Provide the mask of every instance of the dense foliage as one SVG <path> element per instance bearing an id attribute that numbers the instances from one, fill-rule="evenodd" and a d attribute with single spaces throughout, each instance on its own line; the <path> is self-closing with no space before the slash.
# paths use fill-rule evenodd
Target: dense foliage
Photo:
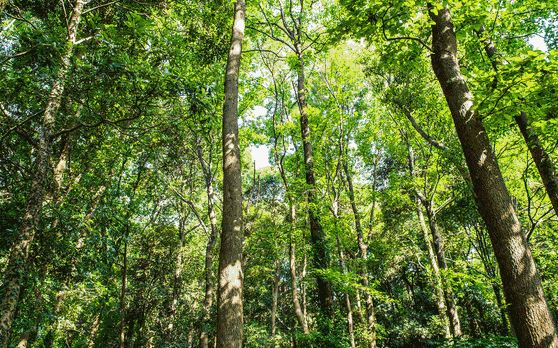
<path id="1" fill-rule="evenodd" d="M 425 1 L 329 0 L 246 1 L 246 31 L 240 71 L 239 115 L 243 203 L 244 347 L 291 347 L 517 347 L 509 308 L 485 216 L 476 201 L 475 178 L 463 154 L 467 146 L 457 134 L 446 99 L 432 67 L 434 18 L 449 7 L 456 34 L 460 67 L 474 101 L 534 259 L 551 314 L 558 315 L 558 180 L 556 174 L 558 159 L 558 3 L 547 0 Z M 0 301 L 0 344 L 11 347 L 205 347 L 216 339 L 217 293 L 216 279 L 223 185 L 221 134 L 225 71 L 234 3 L 227 0 L 23 0 L 0 0 Z M 301 134 L 301 119 L 308 121 L 309 136 Z M 329 286 L 332 303 L 323 302 Z"/>

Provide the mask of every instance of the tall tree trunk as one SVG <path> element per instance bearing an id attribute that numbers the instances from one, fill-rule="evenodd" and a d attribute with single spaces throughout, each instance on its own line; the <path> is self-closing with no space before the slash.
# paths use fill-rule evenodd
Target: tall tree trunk
<path id="1" fill-rule="evenodd" d="M 307 109 L 306 93 L 304 67 L 304 60 L 301 51 L 300 44 L 297 43 L 298 61 L 299 66 L 297 70 L 297 102 L 300 114 L 300 120 L 303 148 L 303 153 L 305 168 L 305 175 L 307 187 L 307 198 L 311 237 L 311 241 L 314 252 L 313 259 L 315 269 L 326 269 L 328 266 L 328 260 L 326 240 L 322 225 L 319 219 L 318 204 L 316 193 L 316 182 L 314 174 L 313 157 L 312 145 L 310 141 L 310 130 Z M 330 318 L 333 313 L 332 309 L 333 303 L 333 292 L 331 282 L 326 279 L 322 276 L 318 274 L 317 279 L 318 297 L 320 309 L 322 313 L 326 318 Z"/>
<path id="2" fill-rule="evenodd" d="M 558 214 L 558 177 L 556 173 L 554 165 L 541 143 L 538 136 L 532 128 L 525 112 L 521 112 L 519 115 L 514 117 L 514 119 L 519 128 L 533 159 L 535 163 L 553 207 L 554 211 Z"/>
<path id="3" fill-rule="evenodd" d="M 125 300 L 127 288 L 127 255 L 128 243 L 127 239 L 128 237 L 128 233 L 125 233 L 124 238 L 123 264 L 121 271 L 121 280 L 120 303 L 119 314 L 120 318 L 119 325 L 119 348 L 125 348 L 126 339 L 125 334 L 126 304 Z M 127 222 L 126 229 L 130 228 L 129 227 L 129 222 Z"/>
<path id="4" fill-rule="evenodd" d="M 362 284 L 366 289 L 369 285 L 369 281 L 367 263 L 367 255 L 368 245 L 364 237 L 364 233 L 362 227 L 360 213 L 356 204 L 355 197 L 354 188 L 351 174 L 348 165 L 346 158 L 343 162 L 343 168 L 347 182 L 349 198 L 355 222 L 355 228 L 357 233 L 357 237 L 359 252 L 359 256 L 361 259 L 362 264 L 360 274 L 362 280 Z M 365 292 L 366 314 L 366 322 L 368 334 L 368 348 L 376 348 L 375 314 L 375 310 L 373 300 L 370 292 Z"/>
<path id="5" fill-rule="evenodd" d="M 439 231 L 435 218 L 435 213 L 432 207 L 432 202 L 428 202 L 424 196 L 419 199 L 426 211 L 429 227 L 432 237 L 434 249 L 439 267 L 445 272 L 448 268 L 445 257 L 444 242 L 440 232 Z M 444 276 L 441 279 L 447 307 L 447 313 L 450 324 L 450 329 L 453 336 L 458 337 L 462 335 L 461 327 L 454 296 L 450 286 L 446 282 Z"/>
<path id="6" fill-rule="evenodd" d="M 297 282 L 296 261 L 296 255 L 294 242 L 292 236 L 292 228 L 291 233 L 289 245 L 289 262 L 291 277 L 291 289 L 293 305 L 296 317 L 303 330 L 304 334 L 308 334 L 309 330 L 306 319 L 305 314 L 301 306 L 299 299 L 298 286 Z"/>
<path id="7" fill-rule="evenodd" d="M 417 196 L 415 199 L 416 203 L 417 213 L 424 240 L 426 245 L 430 264 L 431 265 L 433 285 L 436 295 L 436 303 L 439 315 L 444 325 L 445 333 L 445 337 L 447 338 L 451 337 L 451 332 L 448 318 L 448 314 L 446 310 L 445 297 L 438 263 L 432 245 L 429 235 L 429 231 L 425 221 L 423 211 L 420 204 L 420 200 Z"/>
<path id="8" fill-rule="evenodd" d="M 240 154 L 238 134 L 238 82 L 245 23 L 245 6 L 244 1 L 240 0 L 235 3 L 235 11 L 230 48 L 226 70 L 225 87 L 225 100 L 223 108 L 223 123 L 222 132 L 223 154 L 223 200 L 221 242 L 219 258 L 219 276 L 217 326 L 217 348 L 242 348 L 243 340 L 243 309 L 242 288 L 243 284 L 242 259 L 243 234 L 242 229 L 242 200 Z"/>
<path id="9" fill-rule="evenodd" d="M 276 323 L 277 313 L 278 299 L 280 280 L 280 262 L 278 259 L 276 262 L 274 275 L 273 279 L 272 296 L 271 321 L 271 333 L 272 347 L 276 347 Z"/>
<path id="10" fill-rule="evenodd" d="M 349 337 L 349 341 L 351 348 L 356 348 L 354 331 L 353 314 L 351 300 L 349 294 L 345 292 L 344 296 L 345 304 L 347 311 L 347 326 Z M 339 237 L 336 225 L 336 239 L 339 259 L 339 263 L 342 273 L 345 274 L 347 273 L 347 268 L 345 262 L 344 252 L 343 252 Z M 335 214 L 335 219 L 338 220 L 337 214 Z"/>
<path id="11" fill-rule="evenodd" d="M 540 141 L 538 136 L 531 126 L 528 118 L 526 112 L 522 112 L 514 118 L 535 163 L 540 176 L 542 180 L 554 210 L 558 215 L 558 177 L 556 174 L 555 167 Z M 492 39 L 489 37 L 483 39 L 484 49 L 490 61 L 494 72 L 498 73 L 499 68 L 502 63 L 498 56 L 498 51 Z M 478 32 L 479 37 L 485 33 L 484 24 Z M 497 75 L 493 81 L 493 88 L 496 88 L 498 80 Z"/>
<path id="12" fill-rule="evenodd" d="M 558 347 L 558 340 L 553 320 L 545 298 L 541 282 L 536 266 L 515 211 L 484 127 L 481 122 L 474 107 L 473 97 L 460 70 L 457 54 L 457 42 L 449 10 L 445 7 L 436 11 L 429 5 L 430 16 L 434 23 L 432 27 L 433 41 L 432 67 L 441 86 L 451 113 L 462 147 L 470 174 L 480 215 L 486 223 L 499 266 L 506 298 L 512 314 L 512 322 L 521 347 Z"/>
<path id="13" fill-rule="evenodd" d="M 49 161 L 51 146 L 51 137 L 55 124 L 56 116 L 60 107 L 65 85 L 66 76 L 71 64 L 71 59 L 76 41 L 78 26 L 86 0 L 76 0 L 73 13 L 68 26 L 68 36 L 57 75 L 50 92 L 42 120 L 42 130 L 37 151 L 37 157 L 34 164 L 33 176 L 29 196 L 18 239 L 12 247 L 9 254 L 8 263 L 3 276 L 3 287 L 0 293 L 2 299 L 0 306 L 0 347 L 8 345 L 8 338 L 11 328 L 19 296 L 26 271 L 30 247 L 35 237 L 36 231 L 40 221 L 40 216 L 49 182 L 51 167 Z"/>
<path id="14" fill-rule="evenodd" d="M 211 309 L 213 304 L 214 288 L 213 276 L 212 272 L 213 266 L 213 255 L 218 233 L 216 216 L 214 206 L 215 198 L 213 184 L 213 179 L 211 165 L 211 154 L 207 165 L 203 157 L 202 147 L 198 145 L 197 150 L 198 160 L 202 169 L 206 188 L 207 202 L 207 209 L 210 225 L 210 233 L 206 247 L 204 269 L 205 287 L 205 291 L 202 310 L 200 337 L 200 348 L 209 348 L 210 315 Z"/>

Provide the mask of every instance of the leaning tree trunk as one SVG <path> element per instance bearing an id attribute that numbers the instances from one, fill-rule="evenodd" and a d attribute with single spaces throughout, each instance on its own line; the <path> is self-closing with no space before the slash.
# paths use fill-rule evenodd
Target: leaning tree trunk
<path id="1" fill-rule="evenodd" d="M 474 107 L 473 98 L 464 77 L 461 73 L 457 55 L 457 42 L 449 10 L 445 8 L 434 11 L 430 4 L 430 16 L 434 23 L 432 26 L 433 42 L 432 66 L 443 91 L 453 119 L 471 177 L 479 212 L 487 226 L 501 274 L 505 294 L 512 316 L 512 323 L 521 347 L 558 347 L 558 340 L 553 320 L 546 301 L 538 272 L 517 216 L 484 127 Z"/>
<path id="2" fill-rule="evenodd" d="M 306 93 L 304 69 L 304 60 L 301 51 L 300 45 L 297 44 L 298 60 L 299 66 L 297 70 L 297 103 L 299 108 L 305 170 L 305 177 L 307 186 L 307 198 L 311 237 L 311 241 L 314 252 L 313 259 L 315 269 L 326 269 L 328 266 L 328 259 L 325 234 L 319 218 L 318 205 L 316 194 L 316 182 L 314 174 L 312 145 L 310 141 L 310 130 L 307 109 Z M 322 313 L 326 318 L 330 318 L 333 314 L 332 308 L 333 304 L 333 292 L 331 282 L 326 279 L 321 275 L 317 275 L 317 282 L 319 306 Z"/>
<path id="3" fill-rule="evenodd" d="M 554 210 L 558 215 L 558 177 L 556 173 L 554 165 L 541 143 L 538 136 L 531 126 L 528 118 L 526 112 L 522 112 L 513 118 L 514 119 L 522 135 L 534 161 L 540 176 L 542 180 Z M 491 62 L 494 72 L 498 73 L 499 68 L 502 63 L 498 56 L 498 52 L 494 43 L 490 37 L 483 39 L 484 50 Z M 486 28 L 483 25 L 478 32 L 479 36 L 483 34 Z M 495 88 L 498 81 L 496 76 L 493 81 L 493 87 Z"/>
<path id="4" fill-rule="evenodd" d="M 68 27 L 68 36 L 57 75 L 50 92 L 42 120 L 42 130 L 39 141 L 30 192 L 18 239 L 11 248 L 6 268 L 3 276 L 4 280 L 2 289 L 0 293 L 2 299 L 0 306 L 0 347 L 7 346 L 20 292 L 22 287 L 26 271 L 30 247 L 34 239 L 40 220 L 40 216 L 49 182 L 51 168 L 49 161 L 51 142 L 51 137 L 55 123 L 56 115 L 60 107 L 65 85 L 66 76 L 70 66 L 76 40 L 78 26 L 86 0 L 77 0 Z"/>
<path id="5" fill-rule="evenodd" d="M 347 183 L 350 202 L 354 217 L 358 243 L 359 253 L 362 263 L 360 274 L 363 287 L 368 289 L 369 281 L 367 263 L 367 255 L 368 245 L 365 240 L 361 222 L 360 213 L 356 204 L 352 177 L 348 166 L 347 159 L 344 160 L 343 167 Z M 376 348 L 375 311 L 372 295 L 368 291 L 365 293 L 366 313 L 366 322 L 368 334 L 368 341 L 367 348 Z"/>
<path id="6" fill-rule="evenodd" d="M 554 211 L 558 214 L 558 178 L 553 164 L 549 156 L 543 147 L 538 136 L 532 128 L 525 112 L 522 112 L 513 118 L 518 126 L 535 163 L 553 207 Z"/>
<path id="7" fill-rule="evenodd" d="M 222 143 L 223 149 L 223 200 L 221 242 L 219 258 L 219 275 L 217 325 L 216 339 L 218 348 L 241 348 L 243 343 L 243 310 L 242 287 L 243 283 L 242 262 L 242 247 L 243 243 L 242 220 L 242 200 L 240 154 L 238 134 L 238 82 L 245 23 L 245 6 L 244 1 L 240 0 L 235 3 L 235 11 L 230 50 L 228 57 L 224 90 L 225 96 L 223 111 Z"/>

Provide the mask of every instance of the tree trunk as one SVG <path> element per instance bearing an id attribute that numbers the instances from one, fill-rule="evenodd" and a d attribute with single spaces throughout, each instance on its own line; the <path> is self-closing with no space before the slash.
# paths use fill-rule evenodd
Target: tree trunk
<path id="1" fill-rule="evenodd" d="M 307 111 L 307 107 L 304 68 L 304 60 L 299 46 L 297 43 L 298 59 L 299 66 L 297 72 L 297 103 L 299 108 L 305 170 L 305 174 L 307 189 L 308 212 L 310 225 L 311 241 L 314 252 L 313 259 L 315 269 L 326 269 L 328 266 L 328 259 L 325 235 L 319 218 L 318 205 L 316 194 L 316 184 L 313 165 L 313 152 L 310 140 L 310 134 L 309 121 Z M 318 275 L 317 279 L 318 297 L 320 309 L 323 315 L 327 318 L 332 317 L 333 293 L 331 283 L 322 276 Z"/>
<path id="2" fill-rule="evenodd" d="M 280 263 L 277 259 L 276 263 L 274 275 L 273 279 L 272 296 L 271 320 L 271 333 L 272 347 L 276 346 L 275 338 L 276 332 L 276 321 L 277 313 L 278 299 L 280 280 Z"/>
<path id="3" fill-rule="evenodd" d="M 514 119 L 519 128 L 533 159 L 535 163 L 553 207 L 554 211 L 558 214 L 558 176 L 556 175 L 555 168 L 550 158 L 541 143 L 538 136 L 532 128 L 525 112 L 521 112 L 520 115 L 514 117 Z"/>
<path id="4" fill-rule="evenodd" d="M 540 176 L 542 180 L 554 210 L 558 215 L 558 177 L 556 173 L 554 165 L 541 143 L 538 136 L 532 128 L 525 112 L 522 112 L 513 118 L 518 126 L 528 148 L 535 163 Z M 483 39 L 484 50 L 491 62 L 494 72 L 498 72 L 499 68 L 502 63 L 498 56 L 498 52 L 494 43 L 490 37 Z M 485 28 L 483 25 L 478 32 L 479 37 L 485 32 Z M 493 89 L 497 84 L 498 80 L 495 76 L 493 83 Z"/>
<path id="5" fill-rule="evenodd" d="M 223 198 L 221 244 L 219 258 L 219 276 L 217 326 L 217 348 L 242 348 L 243 340 L 243 310 L 242 287 L 243 283 L 242 262 L 242 247 L 243 243 L 242 220 L 242 200 L 240 154 L 238 134 L 238 82 L 245 23 L 245 6 L 244 1 L 240 0 L 235 3 L 235 11 L 230 50 L 226 69 L 225 88 L 225 100 L 223 108 L 223 125 L 222 132 L 223 154 Z"/>
<path id="6" fill-rule="evenodd" d="M 435 252 L 439 267 L 445 272 L 448 268 L 445 258 L 444 244 L 443 239 L 438 229 L 435 218 L 435 214 L 432 208 L 432 202 L 427 202 L 423 199 L 419 199 L 425 208 L 432 237 Z M 450 329 L 453 336 L 458 337 L 462 335 L 460 322 L 454 295 L 450 286 L 448 286 L 445 280 L 445 277 L 441 277 L 442 285 L 447 307 L 447 313 L 450 324 Z"/>
<path id="7" fill-rule="evenodd" d="M 125 330 L 126 304 L 125 300 L 127 287 L 127 254 L 128 240 L 127 242 L 128 233 L 125 233 L 124 238 L 123 265 L 121 271 L 121 282 L 120 301 L 119 316 L 120 314 L 119 331 L 119 348 L 125 348 Z M 126 230 L 129 228 L 129 222 L 127 222 Z"/>
<path id="8" fill-rule="evenodd" d="M 296 256 L 294 242 L 292 239 L 292 231 L 291 233 L 289 249 L 289 261 L 291 277 L 291 288 L 293 305 L 296 317 L 303 330 L 304 334 L 308 334 L 309 331 L 305 315 L 302 308 L 299 300 L 298 291 L 297 279 L 296 264 Z"/>
<path id="9" fill-rule="evenodd" d="M 19 296 L 26 271 L 30 247 L 35 237 L 36 231 L 40 221 L 40 216 L 49 182 L 51 168 L 49 161 L 51 146 L 51 137 L 55 123 L 56 116 L 61 104 L 62 96 L 64 91 L 66 75 L 69 70 L 76 40 L 78 26 L 83 8 L 86 0 L 77 0 L 68 27 L 68 37 L 61 61 L 61 65 L 51 89 L 43 116 L 42 123 L 42 132 L 40 136 L 36 159 L 34 165 L 32 183 L 19 237 L 11 249 L 4 275 L 3 287 L 0 293 L 2 299 L 0 306 L 0 348 L 9 344 L 8 340 Z"/>
<path id="10" fill-rule="evenodd" d="M 345 292 L 344 296 L 345 304 L 347 311 L 347 326 L 349 337 L 349 341 L 351 348 L 355 348 L 356 346 L 355 341 L 354 330 L 353 315 L 352 306 L 349 294 Z M 336 225 L 336 237 L 340 267 L 343 274 L 347 274 L 347 268 L 345 263 L 344 252 L 343 252 L 338 233 Z M 336 212 L 335 214 L 335 219 L 338 219 Z"/>
<path id="11" fill-rule="evenodd" d="M 213 255 L 218 233 L 216 216 L 214 206 L 215 199 L 214 194 L 213 181 L 210 161 L 208 165 L 205 163 L 201 146 L 198 146 L 197 151 L 198 158 L 204 175 L 204 179 L 206 187 L 207 203 L 207 209 L 210 225 L 210 233 L 206 247 L 204 268 L 205 276 L 205 291 L 202 310 L 200 337 L 200 348 L 209 348 L 209 336 L 210 316 L 211 308 L 213 304 L 214 288 L 213 276 L 212 272 L 213 266 Z"/>
<path id="12" fill-rule="evenodd" d="M 448 313 L 446 309 L 445 298 L 441 277 L 439 268 L 429 235 L 429 231 L 425 221 L 419 198 L 417 196 L 415 200 L 416 202 L 417 212 L 421 229 L 423 233 L 423 238 L 425 242 L 432 271 L 433 285 L 436 295 L 436 303 L 439 315 L 444 325 L 446 339 L 451 337 L 451 332 L 448 317 Z"/>
<path id="13" fill-rule="evenodd" d="M 463 150 L 471 178 L 479 211 L 487 226 L 499 266 L 504 288 L 504 292 L 512 314 L 512 322 L 521 347 L 558 347 L 558 340 L 553 320 L 545 298 L 540 278 L 528 245 L 523 233 L 518 219 L 485 130 L 474 108 L 473 97 L 461 73 L 457 56 L 457 44 L 449 9 L 443 8 L 435 12 L 430 4 L 430 15 L 434 23 L 432 27 L 433 41 L 432 67 L 441 86 L 451 113 Z"/>
<path id="14" fill-rule="evenodd" d="M 369 284 L 369 281 L 367 265 L 367 253 L 368 245 L 365 240 L 361 222 L 361 218 L 355 199 L 354 188 L 350 171 L 348 166 L 347 159 L 344 160 L 343 166 L 347 182 L 349 198 L 354 217 L 358 243 L 359 255 L 362 261 L 362 266 L 360 272 L 363 287 L 368 288 Z M 366 313 L 366 322 L 368 334 L 368 343 L 367 347 L 372 348 L 376 347 L 375 315 L 375 310 L 372 295 L 368 292 L 365 293 Z"/>

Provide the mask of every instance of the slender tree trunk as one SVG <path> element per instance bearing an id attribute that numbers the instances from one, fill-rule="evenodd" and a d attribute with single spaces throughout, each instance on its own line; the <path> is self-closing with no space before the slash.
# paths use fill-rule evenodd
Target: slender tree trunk
<path id="1" fill-rule="evenodd" d="M 69 70 L 76 40 L 78 26 L 85 0 L 76 0 L 73 13 L 68 28 L 68 37 L 64 51 L 62 55 L 61 65 L 51 89 L 43 116 L 42 123 L 42 132 L 40 136 L 34 168 L 30 192 L 18 239 L 12 247 L 9 254 L 8 263 L 3 276 L 4 280 L 0 295 L 1 300 L 0 309 L 0 347 L 9 345 L 8 338 L 11 328 L 19 296 L 28 264 L 29 251 L 35 236 L 40 220 L 40 216 L 48 185 L 51 169 L 49 161 L 51 144 L 51 137 L 55 123 L 56 115 L 60 107 L 65 85 L 66 74 Z"/>
<path id="2" fill-rule="evenodd" d="M 92 324 L 90 332 L 88 336 L 87 343 L 87 348 L 93 348 L 95 347 L 95 343 L 98 330 L 100 326 L 101 315 L 101 311 L 95 317 L 95 318 Z"/>
<path id="3" fill-rule="evenodd" d="M 127 242 L 128 232 L 124 236 L 123 265 L 121 271 L 121 282 L 120 301 L 119 316 L 120 314 L 119 331 L 119 348 L 125 348 L 126 341 L 125 332 L 126 310 L 126 304 L 125 300 L 127 288 L 127 258 L 128 240 Z M 126 225 L 126 229 L 128 229 L 130 225 Z"/>
<path id="4" fill-rule="evenodd" d="M 512 314 L 512 323 L 521 347 L 558 347 L 558 340 L 553 320 L 545 298 L 540 278 L 528 245 L 515 211 L 484 127 L 474 107 L 473 97 L 460 70 L 457 54 L 457 42 L 449 10 L 445 7 L 435 12 L 429 4 L 431 18 L 434 23 L 432 27 L 433 43 L 432 66 L 446 98 L 463 150 L 471 178 L 479 211 L 487 226 L 501 274 L 506 298 Z"/>
<path id="5" fill-rule="evenodd" d="M 528 118 L 526 112 L 522 112 L 514 118 L 535 163 L 540 176 L 542 180 L 554 210 L 558 215 L 558 177 L 556 173 L 555 167 L 540 141 L 538 136 L 531 126 Z M 491 62 L 494 72 L 498 73 L 499 68 L 502 63 L 498 56 L 498 51 L 491 38 L 490 37 L 483 39 L 484 49 Z M 477 34 L 482 35 L 486 31 L 483 25 Z M 497 86 L 498 80 L 496 76 L 493 81 L 493 88 Z"/>
<path id="6" fill-rule="evenodd" d="M 492 286 L 500 315 L 501 323 L 501 334 L 504 335 L 508 335 L 509 333 L 509 325 L 507 315 L 506 306 L 502 298 L 501 290 L 501 286 L 499 284 L 493 283 Z"/>
<path id="7" fill-rule="evenodd" d="M 345 292 L 344 296 L 345 304 L 347 311 L 347 326 L 349 337 L 349 341 L 351 348 L 356 348 L 354 330 L 353 315 L 352 306 L 349 294 Z M 343 252 L 338 233 L 336 230 L 336 237 L 340 268 L 342 273 L 345 274 L 347 273 L 347 268 L 345 262 L 344 252 Z M 336 212 L 335 214 L 335 219 L 338 219 Z"/>
<path id="8" fill-rule="evenodd" d="M 354 188 L 351 174 L 348 166 L 347 159 L 344 160 L 343 166 L 347 182 L 349 198 L 355 222 L 355 228 L 357 233 L 357 237 L 359 252 L 359 256 L 361 259 L 362 264 L 360 273 L 362 284 L 366 289 L 369 285 L 369 279 L 367 265 L 366 267 L 368 245 L 365 240 L 361 222 L 361 218 L 360 213 L 356 204 L 355 197 Z M 366 322 L 368 334 L 368 342 L 367 346 L 370 348 L 376 348 L 375 314 L 375 310 L 372 295 L 368 292 L 365 293 L 366 313 Z"/>
<path id="9" fill-rule="evenodd" d="M 554 211 L 558 214 L 558 177 L 556 173 L 554 165 L 541 143 L 538 136 L 531 126 L 525 112 L 521 112 L 519 115 L 514 117 L 514 119 L 519 128 L 533 159 L 535 163 L 553 207 Z"/>
<path id="10" fill-rule="evenodd" d="M 208 204 L 207 209 L 210 225 L 210 233 L 206 247 L 205 256 L 205 263 L 204 267 L 205 277 L 205 291 L 202 312 L 202 326 L 200 332 L 200 348 L 209 348 L 209 336 L 210 316 L 211 308 L 213 304 L 214 288 L 213 276 L 212 272 L 213 268 L 213 255 L 218 233 L 216 216 L 214 206 L 215 199 L 212 178 L 211 166 L 205 163 L 201 147 L 198 147 L 198 157 L 204 176 Z"/>
<path id="11" fill-rule="evenodd" d="M 280 280 L 280 263 L 278 259 L 276 262 L 274 275 L 273 279 L 272 296 L 271 321 L 271 333 L 272 347 L 276 347 L 276 323 L 277 313 L 278 299 Z"/>
<path id="12" fill-rule="evenodd" d="M 296 317 L 303 330 L 304 334 L 308 334 L 309 331 L 305 315 L 301 306 L 299 299 L 297 280 L 296 263 L 296 255 L 294 242 L 292 239 L 292 230 L 291 232 L 289 248 L 289 261 L 291 277 L 291 288 L 293 305 Z"/>
<path id="13" fill-rule="evenodd" d="M 226 71 L 225 86 L 225 100 L 223 108 L 223 126 L 222 131 L 223 153 L 223 198 L 221 244 L 219 258 L 219 276 L 217 326 L 217 348 L 241 348 L 243 343 L 243 309 L 242 288 L 243 284 L 242 259 L 243 234 L 242 229 L 242 200 L 240 154 L 238 134 L 238 82 L 245 23 L 245 2 L 240 0 L 235 3 L 235 11 L 231 42 Z"/>
<path id="14" fill-rule="evenodd" d="M 435 252 L 439 267 L 445 272 L 448 268 L 445 258 L 444 242 L 435 220 L 435 214 L 432 208 L 432 203 L 426 201 L 421 197 L 420 201 L 423 205 L 426 211 L 430 230 L 432 237 Z M 454 296 L 450 286 L 446 285 L 445 277 L 441 277 L 442 284 L 447 306 L 447 313 L 450 324 L 450 329 L 453 336 L 458 337 L 462 335 L 461 327 Z"/>
<path id="15" fill-rule="evenodd" d="M 311 241 L 314 250 L 313 261 L 315 269 L 326 269 L 328 266 L 328 259 L 325 235 L 319 217 L 319 213 L 317 207 L 319 205 L 316 195 L 316 182 L 314 174 L 312 145 L 310 141 L 310 130 L 307 109 L 306 93 L 304 67 L 304 60 L 300 51 L 302 50 L 297 43 L 298 59 L 299 66 L 297 72 L 297 103 L 299 107 L 305 169 L 305 174 L 307 189 L 308 212 L 310 225 Z M 333 303 L 333 290 L 330 282 L 322 276 L 318 275 L 317 280 L 319 307 L 322 313 L 325 317 L 330 318 L 333 313 L 332 309 Z"/>
<path id="16" fill-rule="evenodd" d="M 446 338 L 451 338 L 451 332 L 448 317 L 448 313 L 446 309 L 445 298 L 441 277 L 439 268 L 429 235 L 429 231 L 425 221 L 419 198 L 415 197 L 418 218 L 420 226 L 423 233 L 423 238 L 427 248 L 429 260 L 432 272 L 433 288 L 435 289 L 437 306 L 439 315 L 444 325 Z"/>

